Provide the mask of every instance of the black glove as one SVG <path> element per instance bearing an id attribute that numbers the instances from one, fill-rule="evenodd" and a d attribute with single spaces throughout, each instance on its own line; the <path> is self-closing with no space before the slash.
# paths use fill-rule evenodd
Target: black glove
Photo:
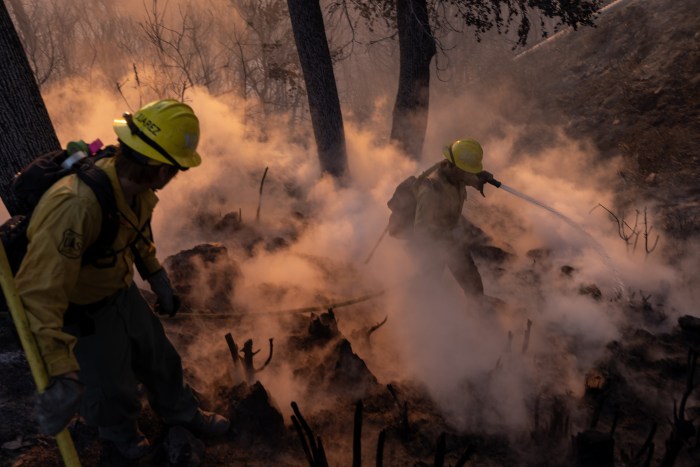
<path id="1" fill-rule="evenodd" d="M 488 181 L 493 180 L 494 176 L 490 172 L 486 171 L 482 171 L 477 174 L 478 178 L 485 183 L 490 182 Z"/>
<path id="2" fill-rule="evenodd" d="M 54 436 L 64 429 L 73 417 L 78 411 L 82 395 L 84 391 L 84 385 L 75 379 L 62 376 L 52 378 L 49 384 L 43 393 L 37 395 L 35 402 L 35 407 L 40 430 L 44 434 Z"/>
<path id="3" fill-rule="evenodd" d="M 475 188 L 482 194 L 482 197 L 485 197 L 484 191 L 484 185 L 494 178 L 493 174 L 487 171 L 483 171 L 476 174 L 476 175 L 479 181 L 479 186 Z"/>
<path id="4" fill-rule="evenodd" d="M 163 269 L 160 270 L 148 278 L 148 283 L 151 287 L 151 289 L 158 299 L 154 307 L 155 311 L 157 311 L 159 315 L 167 315 L 174 316 L 176 311 L 175 306 L 175 293 L 168 277 L 168 273 Z"/>
<path id="5" fill-rule="evenodd" d="M 181 300 L 177 294 L 173 294 L 173 301 L 172 299 L 173 306 L 171 310 L 167 311 L 161 304 L 160 299 L 156 302 L 154 306 L 154 310 L 157 314 L 162 315 L 167 315 L 171 317 L 176 315 L 179 310 L 181 306 Z"/>
<path id="6" fill-rule="evenodd" d="M 152 290 L 157 297 L 157 301 L 153 309 L 160 315 L 165 315 L 174 316 L 180 307 L 181 301 L 179 297 L 175 294 L 165 269 L 161 269 L 148 279 L 147 280 Z"/>
<path id="7" fill-rule="evenodd" d="M 484 193 L 484 185 L 488 183 L 490 179 L 493 180 L 493 173 L 483 170 L 477 174 L 471 174 L 471 179 L 467 183 L 478 190 L 485 199 L 487 197 Z"/>

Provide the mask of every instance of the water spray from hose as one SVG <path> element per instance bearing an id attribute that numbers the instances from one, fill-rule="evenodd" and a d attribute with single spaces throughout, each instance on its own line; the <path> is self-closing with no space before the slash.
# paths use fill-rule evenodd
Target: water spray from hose
<path id="1" fill-rule="evenodd" d="M 542 208 L 550 212 L 584 235 L 594 248 L 605 264 L 613 273 L 617 286 L 615 289 L 619 296 L 626 297 L 626 287 L 613 263 L 611 258 L 605 251 L 598 241 L 591 235 L 587 232 L 577 223 L 565 215 L 551 207 L 493 178 L 486 182 L 504 190 L 534 205 Z"/>

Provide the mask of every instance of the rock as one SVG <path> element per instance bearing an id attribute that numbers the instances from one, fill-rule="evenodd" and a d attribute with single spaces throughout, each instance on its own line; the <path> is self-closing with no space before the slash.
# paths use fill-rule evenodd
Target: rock
<path id="1" fill-rule="evenodd" d="M 614 440 L 610 434 L 592 430 L 588 430 L 577 434 L 572 439 L 572 465 L 576 467 L 614 467 L 615 463 L 614 458 Z"/>
<path id="2" fill-rule="evenodd" d="M 571 266 L 567 265 L 565 265 L 560 268 L 560 270 L 563 275 L 570 277 L 572 276 L 572 274 L 577 270 Z"/>
<path id="3" fill-rule="evenodd" d="M 167 465 L 181 467 L 192 467 L 200 465 L 203 459 L 205 451 L 205 446 L 203 442 L 197 438 L 189 431 L 181 426 L 173 426 L 169 431 L 163 443 L 163 448 L 165 452 Z"/>
<path id="4" fill-rule="evenodd" d="M 595 301 L 601 301 L 602 297 L 602 293 L 596 284 L 587 284 L 589 285 L 582 284 L 579 288 L 579 295 L 588 295 L 592 297 Z"/>
<path id="5" fill-rule="evenodd" d="M 1 449 L 10 450 L 17 450 L 34 444 L 30 441 L 24 440 L 22 436 L 19 436 L 14 440 L 3 443 L 0 447 Z"/>

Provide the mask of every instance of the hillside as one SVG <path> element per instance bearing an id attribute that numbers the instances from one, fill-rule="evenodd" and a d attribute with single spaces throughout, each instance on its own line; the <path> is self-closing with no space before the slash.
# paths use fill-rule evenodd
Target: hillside
<path id="1" fill-rule="evenodd" d="M 620 176 L 617 190 L 622 204 L 636 197 L 658 201 L 666 233 L 681 237 L 696 234 L 700 227 L 696 199 L 700 182 L 700 34 L 696 22 L 700 9 L 696 2 L 663 0 L 652 2 L 631 0 L 618 2 L 600 15 L 596 28 L 563 34 L 537 46 L 515 59 L 522 67 L 514 80 L 523 92 L 538 103 L 542 116 L 549 117 L 551 123 L 566 122 L 566 129 L 573 137 L 590 139 L 596 143 L 602 155 L 624 155 L 627 168 Z"/>

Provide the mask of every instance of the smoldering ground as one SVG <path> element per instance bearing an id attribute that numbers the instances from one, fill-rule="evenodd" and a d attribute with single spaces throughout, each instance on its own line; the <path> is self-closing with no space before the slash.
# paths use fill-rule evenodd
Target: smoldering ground
<path id="1" fill-rule="evenodd" d="M 235 312 L 247 315 L 231 329 L 224 321 L 165 322 L 177 338 L 196 390 L 214 398 L 218 384 L 230 384 L 235 377 L 222 334 L 230 331 L 239 342 L 251 337 L 265 355 L 267 339 L 283 340 L 293 326 L 292 314 L 266 312 L 328 303 L 386 289 L 383 297 L 337 311 L 340 329 L 347 336 L 388 316 L 387 324 L 372 336 L 371 346 L 352 340 L 353 348 L 382 383 L 410 380 L 426 388 L 449 422 L 458 429 L 505 432 L 515 437 L 530 428 L 537 399 L 543 397 L 576 397 L 582 393 L 584 375 L 625 328 L 641 326 L 638 318 L 627 312 L 627 304 L 650 294 L 655 303 L 662 303 L 669 319 L 656 325 L 665 329 L 694 302 L 697 286 L 694 273 L 697 248 L 689 247 L 681 263 L 668 264 L 666 252 L 672 247 L 663 236 L 652 254 L 619 239 L 617 223 L 599 204 L 620 215 L 615 196 L 619 163 L 614 154 L 598 155 L 590 141 L 572 139 L 563 132 L 552 115 L 539 115 L 529 100 L 511 90 L 506 81 L 491 87 L 476 79 L 470 92 L 455 96 L 436 83 L 423 159 L 419 162 L 405 161 L 385 139 L 391 97 L 380 96 L 362 120 L 345 120 L 352 182 L 345 188 L 320 175 L 313 142 L 287 130 L 284 124 L 266 126 L 264 136 L 241 117 L 244 104 L 232 97 L 214 97 L 197 88 L 186 95 L 202 122 L 202 166 L 179 175 L 160 195 L 154 226 L 161 259 L 204 242 L 222 242 L 243 273 L 231 299 Z M 367 266 L 363 262 L 384 228 L 389 212 L 385 204 L 398 182 L 439 160 L 442 144 L 461 137 L 476 137 L 485 148 L 485 167 L 504 183 L 555 209 L 583 228 L 590 237 L 550 213 L 489 185 L 484 199 L 471 188 L 464 214 L 485 232 L 491 244 L 510 254 L 503 264 L 477 256 L 487 294 L 504 302 L 484 305 L 465 298 L 447 270 L 424 276 L 403 243 L 386 237 Z M 123 99 L 110 91 L 86 90 L 83 80 L 47 88 L 43 93 L 61 141 L 99 137 L 106 143 L 114 141 L 110 120 L 126 110 Z M 319 407 L 333 407 L 334 395 L 310 400 L 307 384 L 279 352 L 268 370 L 257 375 L 288 419 L 290 400 Z M 251 236 L 221 234 L 208 227 L 232 213 L 239 213 Z M 258 192 L 264 168 L 269 168 L 261 199 Z M 528 319 L 532 321 L 527 350 L 523 352 Z M 474 69 L 490 72 L 487 60 Z M 139 96 L 126 94 L 126 99 L 136 104 Z M 259 221 L 255 221 L 258 201 L 262 201 Z M 275 237 L 286 241 L 276 247 Z"/>
<path id="2" fill-rule="evenodd" d="M 216 386 L 231 380 L 232 367 L 222 335 L 228 330 L 240 341 L 251 338 L 265 354 L 269 337 L 281 341 L 288 332 L 289 317 L 265 312 L 329 303 L 385 289 L 388 293 L 372 302 L 338 311 L 339 325 L 345 335 L 388 316 L 387 326 L 375 334 L 369 348 L 356 341 L 354 348 L 381 382 L 408 380 L 424 385 L 451 423 L 459 429 L 519 432 L 530 427 L 534 401 L 537 394 L 581 395 L 583 376 L 626 323 L 618 278 L 629 291 L 642 290 L 652 294 L 663 288 L 666 301 L 673 303 L 678 273 L 662 262 L 663 255 L 647 255 L 624 244 L 608 214 L 594 206 L 614 206 L 611 184 L 618 163 L 615 159 L 603 164 L 587 142 L 569 140 L 563 133 L 539 151 L 517 155 L 514 146 L 528 128 L 509 123 L 496 106 L 467 128 L 459 122 L 470 121 L 467 109 L 462 119 L 451 110 L 448 117 L 435 110 L 430 117 L 441 129 L 430 132 L 424 160 L 417 163 L 405 159 L 365 126 L 346 123 L 351 183 L 345 188 L 320 175 L 313 144 L 286 133 L 284 127 L 267 127 L 264 142 L 248 138 L 235 103 L 228 105 L 198 89 L 192 91 L 190 102 L 201 119 L 203 165 L 180 175 L 162 191 L 153 224 L 161 259 L 203 242 L 221 241 L 243 274 L 230 303 L 248 318 L 230 330 L 224 323 L 191 322 L 180 332 L 189 336 L 184 359 L 199 392 L 214 395 Z M 362 264 L 384 227 L 389 212 L 385 204 L 397 183 L 410 174 L 415 174 L 442 157 L 434 142 L 479 135 L 484 129 L 485 167 L 504 183 L 552 207 L 581 226 L 590 237 L 550 213 L 489 185 L 484 199 L 471 188 L 464 214 L 490 237 L 490 242 L 512 255 L 503 265 L 477 258 L 488 295 L 505 302 L 491 308 L 466 299 L 446 270 L 422 276 L 402 242 L 386 237 L 369 264 Z M 121 113 L 119 100 L 105 93 L 83 109 L 95 127 L 77 119 L 64 119 L 56 109 L 68 102 L 85 100 L 81 90 L 64 88 L 44 95 L 64 143 L 73 138 L 112 140 L 110 118 Z M 271 368 L 258 376 L 286 416 L 290 415 L 289 401 L 304 403 L 305 385 L 279 354 Z M 225 238 L 208 229 L 207 216 L 219 219 L 230 213 L 240 213 L 244 224 L 253 225 L 261 238 L 285 237 L 285 247 L 270 249 L 263 240 L 246 250 L 235 236 Z M 463 95 L 464 109 L 488 107 L 483 97 Z M 579 293 L 582 287 L 593 283 L 603 292 L 601 300 Z M 528 319 L 533 322 L 526 354 L 520 352 Z M 260 183 L 265 167 L 268 171 L 261 198 Z M 332 407 L 333 394 L 321 406 Z M 562 273 L 564 265 L 573 268 L 570 275 Z M 260 201 L 260 221 L 254 218 Z"/>

